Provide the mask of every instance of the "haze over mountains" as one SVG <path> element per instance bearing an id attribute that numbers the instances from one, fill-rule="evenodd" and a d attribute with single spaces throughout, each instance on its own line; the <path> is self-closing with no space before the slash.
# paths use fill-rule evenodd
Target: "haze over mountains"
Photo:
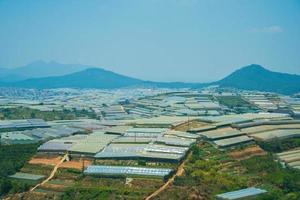
<path id="1" fill-rule="evenodd" d="M 0 80 L 6 82 L 11 82 L 25 80 L 31 78 L 38 78 L 56 76 L 60 76 L 65 75 L 76 72 L 86 69 L 91 68 L 93 68 L 93 66 L 84 65 L 76 64 L 62 64 L 54 61 L 46 62 L 39 60 L 38 60 L 27 65 L 15 68 L 0 68 Z"/>
<path id="2" fill-rule="evenodd" d="M 7 87 L 38 88 L 36 89 L 55 88 L 62 88 L 66 87 L 75 88 L 89 88 L 110 89 L 128 87 L 149 87 L 184 88 L 199 88 L 210 85 L 218 85 L 222 87 L 231 87 L 240 89 L 253 90 L 282 93 L 283 94 L 292 94 L 300 92 L 300 76 L 289 74 L 270 71 L 259 65 L 251 65 L 243 67 L 221 80 L 210 83 L 194 83 L 172 82 L 159 82 L 147 81 L 122 75 L 106 70 L 86 65 L 72 64 L 62 64 L 55 62 L 51 62 L 47 63 L 42 61 L 37 61 L 26 66 L 14 69 L 0 69 L 0 86 Z"/>

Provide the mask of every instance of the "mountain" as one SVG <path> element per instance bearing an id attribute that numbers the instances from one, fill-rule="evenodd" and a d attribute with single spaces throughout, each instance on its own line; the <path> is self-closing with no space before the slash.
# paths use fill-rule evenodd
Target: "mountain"
<path id="1" fill-rule="evenodd" d="M 266 69 L 259 65 L 254 64 L 247 66 L 237 70 L 228 76 L 221 80 L 214 83 L 222 87 L 230 87 L 247 90 L 254 90 L 270 92 L 274 92 L 284 94 L 292 94 L 300 92 L 300 76 L 291 74 L 275 72 Z"/>
<path id="2" fill-rule="evenodd" d="M 108 89 L 115 88 L 126 87 L 141 84 L 143 81 L 114 73 L 114 72 L 109 71 L 99 68 L 89 68 L 82 71 L 69 74 L 61 76 L 56 76 L 41 78 L 34 78 L 16 82 L 7 84 L 10 86 L 16 87 L 33 88 L 37 88 L 41 89 L 48 88 L 64 88 L 68 87 L 75 88 L 104 88 Z"/>
<path id="3" fill-rule="evenodd" d="M 54 61 L 48 62 L 40 61 L 36 61 L 24 66 L 11 69 L 12 68 L 0 68 L 0 80 L 4 82 L 13 82 L 27 79 L 32 78 L 37 78 L 55 76 L 60 76 L 65 75 L 76 72 L 81 71 L 85 69 L 92 68 L 92 66 L 75 64 L 64 64 L 58 63 Z"/>
<path id="4" fill-rule="evenodd" d="M 229 87 L 241 89 L 274 92 L 284 94 L 292 94 L 300 92 L 300 76 L 285 73 L 273 72 L 255 64 L 243 67 L 221 80 L 210 83 L 193 83 L 171 82 L 160 82 L 146 81 L 118 74 L 104 69 L 81 65 L 66 65 L 53 62 L 48 63 L 42 62 L 37 62 L 21 69 L 17 69 L 18 73 L 14 74 L 16 79 L 20 76 L 25 77 L 32 76 L 30 77 L 50 75 L 48 77 L 30 78 L 12 81 L 8 82 L 0 77 L 0 86 L 7 87 L 12 87 L 35 88 L 41 89 L 48 88 L 63 88 L 67 87 L 74 88 L 90 88 L 109 89 L 127 87 L 146 87 L 169 88 L 199 88 L 211 85 L 218 85 L 221 87 Z M 0 73 L 7 73 L 7 70 L 1 69 Z M 42 66 L 46 66 L 44 71 Z M 34 69 L 39 70 L 34 73 Z M 71 71 L 77 71 L 72 73 L 68 73 Z"/>
<path id="5" fill-rule="evenodd" d="M 66 87 L 75 88 L 87 88 L 110 89 L 128 87 L 157 87 L 176 88 L 180 88 L 187 87 L 185 88 L 196 87 L 196 86 L 200 88 L 201 84 L 190 83 L 172 82 L 159 82 L 145 81 L 118 74 L 116 73 L 99 68 L 89 68 L 82 71 L 73 73 L 68 75 L 47 77 L 41 78 L 33 78 L 20 81 L 5 83 L 0 83 L 1 86 L 13 87 L 32 88 L 42 89 L 51 88 L 68 88 Z"/>

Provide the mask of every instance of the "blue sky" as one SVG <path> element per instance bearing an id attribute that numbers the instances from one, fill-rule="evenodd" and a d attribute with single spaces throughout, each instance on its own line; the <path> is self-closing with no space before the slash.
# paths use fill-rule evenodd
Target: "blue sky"
<path id="1" fill-rule="evenodd" d="M 15 67 L 24 65 L 36 60 L 55 61 L 63 63 L 77 63 L 93 65 L 127 75 L 148 80 L 199 82 L 217 80 L 238 68 L 253 63 L 258 63 L 271 70 L 300 74 L 300 0 L 294 0 L 161 0 L 45 0 L 41 1 L 33 0 L 0 0 L 0 67 Z"/>

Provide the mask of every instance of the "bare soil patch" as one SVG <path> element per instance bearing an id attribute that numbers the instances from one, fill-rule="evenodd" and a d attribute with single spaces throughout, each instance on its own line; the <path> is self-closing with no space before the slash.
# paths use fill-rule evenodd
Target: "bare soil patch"
<path id="1" fill-rule="evenodd" d="M 59 156 L 57 157 L 48 157 L 44 158 L 40 157 L 36 157 L 32 158 L 29 162 L 31 164 L 37 164 L 50 165 L 55 166 L 61 159 L 61 157 Z"/>
<path id="2" fill-rule="evenodd" d="M 60 156 L 56 156 L 58 157 L 36 157 L 32 158 L 29 162 L 31 164 L 37 164 L 48 165 L 55 166 L 60 161 L 62 157 Z M 81 170 L 84 165 L 84 169 L 85 168 L 93 163 L 92 162 L 91 160 L 84 160 L 84 164 L 83 162 L 80 158 L 79 160 L 74 160 L 63 162 L 60 166 L 60 168 L 68 168 L 77 169 Z"/>
<path id="3" fill-rule="evenodd" d="M 91 165 L 92 163 L 92 161 L 90 160 L 84 160 L 84 162 L 81 160 L 73 160 L 65 162 L 60 165 L 60 168 L 68 168 L 77 169 L 81 170 L 84 166 L 85 169 L 86 167 Z"/>
<path id="4" fill-rule="evenodd" d="M 258 146 L 251 146 L 249 147 L 248 147 L 244 149 L 240 150 L 236 150 L 229 153 L 229 155 L 238 160 L 242 160 L 247 159 L 253 156 L 266 155 L 267 153 L 262 149 Z"/>

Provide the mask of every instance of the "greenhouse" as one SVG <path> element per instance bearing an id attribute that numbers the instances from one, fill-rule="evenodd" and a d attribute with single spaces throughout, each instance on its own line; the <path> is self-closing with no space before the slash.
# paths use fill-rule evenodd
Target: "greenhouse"
<path id="1" fill-rule="evenodd" d="M 217 195 L 216 196 L 217 199 L 222 200 L 232 200 L 248 198 L 252 198 L 261 194 L 263 194 L 267 192 L 266 190 L 261 189 L 253 187 L 250 188 L 244 189 L 243 189 L 231 192 L 221 194 Z"/>
<path id="2" fill-rule="evenodd" d="M 118 166 L 104 166 L 98 165 L 100 166 L 95 165 L 91 165 L 83 172 L 86 174 L 94 174 L 113 175 L 132 175 L 151 176 L 158 176 L 163 177 L 168 175 L 173 171 L 172 169 L 158 168 L 148 168 L 138 167 Z"/>

